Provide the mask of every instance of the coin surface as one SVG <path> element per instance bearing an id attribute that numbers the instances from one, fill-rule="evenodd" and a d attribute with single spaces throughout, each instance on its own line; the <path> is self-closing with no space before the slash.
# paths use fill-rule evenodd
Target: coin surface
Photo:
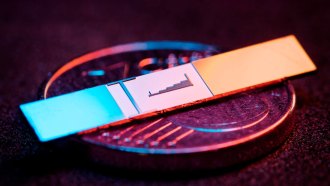
<path id="1" fill-rule="evenodd" d="M 72 137 L 84 146 L 91 159 L 103 164 L 122 168 L 142 170 L 188 170 L 224 167 L 256 158 L 268 152 L 283 142 L 290 132 L 293 126 L 289 120 L 295 104 L 295 96 L 293 88 L 289 82 L 279 84 L 246 92 L 214 101 L 143 120 L 132 122 L 123 126 L 113 127 L 88 134 Z M 73 60 L 59 69 L 60 73 L 54 73 L 46 83 L 42 93 L 44 98 L 62 94 L 122 79 L 145 74 L 183 64 L 208 56 L 219 53 L 219 49 L 213 46 L 196 43 L 165 41 L 167 42 L 146 42 L 121 45 L 94 52 Z"/>

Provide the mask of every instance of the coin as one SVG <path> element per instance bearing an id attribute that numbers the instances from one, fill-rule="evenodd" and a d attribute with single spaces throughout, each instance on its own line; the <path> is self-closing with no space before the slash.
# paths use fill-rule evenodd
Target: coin
<path id="1" fill-rule="evenodd" d="M 82 145 L 91 159 L 104 165 L 115 167 L 138 170 L 189 170 L 225 167 L 256 158 L 265 154 L 283 142 L 290 132 L 293 126 L 288 120 L 293 110 L 295 103 L 295 95 L 292 85 L 288 82 L 246 92 L 214 101 L 180 110 L 152 118 L 132 122 L 124 126 L 114 127 L 74 137 L 72 139 Z M 41 95 L 45 98 L 82 89 L 89 87 L 160 70 L 183 64 L 218 53 L 217 47 L 196 43 L 165 41 L 167 42 L 146 42 L 129 44 L 112 47 L 91 53 L 73 60 L 59 69 L 62 73 L 54 73 L 47 82 Z"/>

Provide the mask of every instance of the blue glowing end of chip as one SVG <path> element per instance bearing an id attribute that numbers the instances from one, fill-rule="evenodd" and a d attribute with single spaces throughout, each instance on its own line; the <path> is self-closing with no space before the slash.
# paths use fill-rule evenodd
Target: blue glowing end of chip
<path id="1" fill-rule="evenodd" d="M 124 119 L 125 117 L 115 100 L 104 85 L 95 87 L 47 99 L 21 105 L 20 108 L 41 141 L 48 141 L 57 138 L 62 137 L 82 131 L 97 127 L 109 123 Z"/>

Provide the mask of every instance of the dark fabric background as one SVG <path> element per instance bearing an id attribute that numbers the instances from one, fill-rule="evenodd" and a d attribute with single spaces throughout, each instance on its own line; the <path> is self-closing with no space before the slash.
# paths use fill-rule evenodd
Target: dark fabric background
<path id="1" fill-rule="evenodd" d="M 261 1 L 209 1 L 205 0 L 191 1 L 119 1 L 69 1 L 11 1 L 0 3 L 0 177 L 0 185 L 130 185 L 134 184 L 175 185 L 191 184 L 195 185 L 330 185 L 330 150 L 329 110 L 330 98 L 329 81 L 330 77 L 329 26 L 330 22 L 329 9 L 325 1 L 279 1 L 275 0 Z M 94 50 L 113 45 L 137 41 L 158 40 L 181 40 L 203 42 L 233 49 L 294 33 L 318 67 L 318 74 L 293 81 L 297 96 L 297 106 L 294 113 L 296 126 L 290 137 L 281 147 L 264 157 L 230 169 L 191 173 L 190 175 L 176 174 L 149 174 L 135 173 L 135 175 L 109 168 L 100 168 L 88 163 L 71 149 L 60 150 L 40 144 L 18 110 L 19 104 L 35 100 L 39 86 L 49 73 L 73 58 Z"/>

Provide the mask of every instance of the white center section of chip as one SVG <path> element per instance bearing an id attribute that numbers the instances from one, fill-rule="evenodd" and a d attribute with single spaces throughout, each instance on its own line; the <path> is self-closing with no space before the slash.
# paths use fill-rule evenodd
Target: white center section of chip
<path id="1" fill-rule="evenodd" d="M 136 77 L 136 79 L 124 82 L 124 84 L 135 101 L 141 113 L 145 113 L 158 110 L 161 110 L 188 103 L 207 98 L 212 97 L 211 93 L 205 84 L 192 65 L 193 64 L 186 64 L 177 67 L 168 69 L 145 75 Z"/>
<path id="2" fill-rule="evenodd" d="M 120 108 L 124 114 L 126 118 L 132 117 L 138 115 L 138 111 L 137 111 L 132 103 L 129 99 L 120 85 L 121 84 L 114 84 L 110 85 L 106 85 L 107 88 L 110 93 L 113 97 Z"/>

